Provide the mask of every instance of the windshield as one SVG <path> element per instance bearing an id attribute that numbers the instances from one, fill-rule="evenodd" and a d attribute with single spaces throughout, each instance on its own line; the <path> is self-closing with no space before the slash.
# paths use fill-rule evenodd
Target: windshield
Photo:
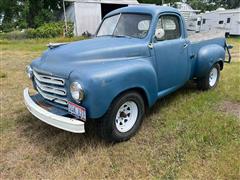
<path id="1" fill-rule="evenodd" d="M 125 37 L 142 38 L 146 37 L 147 34 L 150 27 L 151 20 L 151 16 L 150 15 L 140 14 L 119 14 L 106 18 L 103 22 L 97 33 L 97 37 L 102 36 L 108 36 Z"/>

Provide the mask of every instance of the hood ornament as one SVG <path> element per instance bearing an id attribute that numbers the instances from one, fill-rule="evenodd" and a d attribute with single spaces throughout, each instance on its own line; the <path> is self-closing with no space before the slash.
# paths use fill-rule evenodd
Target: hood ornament
<path id="1" fill-rule="evenodd" d="M 64 45 L 68 44 L 70 42 L 67 42 L 63 43 L 50 43 L 46 46 L 48 46 L 48 48 L 53 49 L 61 46 Z"/>

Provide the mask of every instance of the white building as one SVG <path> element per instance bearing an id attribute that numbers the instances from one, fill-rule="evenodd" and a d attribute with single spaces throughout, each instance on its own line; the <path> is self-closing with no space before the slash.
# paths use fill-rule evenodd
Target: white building
<path id="1" fill-rule="evenodd" d="M 108 13 L 118 8 L 124 7 L 126 6 L 139 4 L 137 0 L 63 0 L 66 2 L 71 2 L 71 4 L 66 10 L 66 20 L 74 22 L 74 31 L 75 35 L 79 36 L 86 32 L 93 34 L 96 32 L 97 28 L 101 21 L 104 16 Z"/>

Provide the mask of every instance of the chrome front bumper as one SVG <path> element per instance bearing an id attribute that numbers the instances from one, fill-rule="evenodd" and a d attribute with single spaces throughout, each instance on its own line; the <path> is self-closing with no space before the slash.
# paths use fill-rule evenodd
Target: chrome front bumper
<path id="1" fill-rule="evenodd" d="M 71 118 L 69 118 L 57 115 L 50 112 L 44 109 L 35 103 L 30 96 L 28 88 L 26 88 L 23 93 L 24 97 L 24 101 L 26 106 L 31 113 L 36 117 L 42 121 L 48 124 L 58 128 L 61 129 L 71 132 L 76 133 L 84 133 L 85 131 L 85 123 L 81 121 Z"/>

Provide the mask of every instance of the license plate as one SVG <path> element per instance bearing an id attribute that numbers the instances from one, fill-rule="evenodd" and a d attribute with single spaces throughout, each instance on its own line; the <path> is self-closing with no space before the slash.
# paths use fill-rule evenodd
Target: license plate
<path id="1" fill-rule="evenodd" d="M 74 116 L 78 119 L 85 121 L 86 121 L 86 109 L 83 107 L 77 105 L 71 102 L 68 102 L 68 112 Z"/>

